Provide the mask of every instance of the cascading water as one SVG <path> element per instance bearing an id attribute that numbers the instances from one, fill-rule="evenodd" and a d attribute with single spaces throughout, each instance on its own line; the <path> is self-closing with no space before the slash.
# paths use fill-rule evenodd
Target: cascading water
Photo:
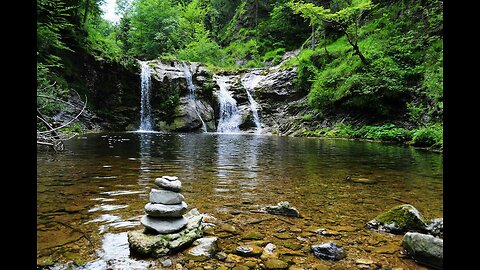
<path id="1" fill-rule="evenodd" d="M 256 131 L 258 134 L 261 130 L 261 124 L 260 119 L 258 113 L 258 104 L 254 99 L 251 93 L 253 90 L 258 84 L 265 76 L 260 75 L 253 73 L 247 73 L 241 80 L 242 84 L 246 90 L 247 95 L 250 105 L 252 113 L 256 127 Z"/>
<path id="2" fill-rule="evenodd" d="M 239 113 L 236 100 L 232 97 L 228 90 L 227 82 L 231 79 L 227 76 L 214 76 L 214 80 L 218 83 L 220 89 L 218 93 L 219 104 L 220 113 L 220 117 L 217 129 L 217 132 L 224 133 L 228 133 L 239 132 L 239 126 L 241 118 Z"/>
<path id="3" fill-rule="evenodd" d="M 141 62 L 141 99 L 140 126 L 138 131 L 153 131 L 152 126 L 153 128 L 153 123 L 151 113 L 150 99 L 151 79 L 151 70 L 147 63 L 148 62 Z"/>
<path id="4" fill-rule="evenodd" d="M 193 83 L 192 75 L 190 71 L 189 66 L 184 62 L 183 61 L 182 66 L 189 91 L 189 98 L 192 103 L 193 101 L 193 105 L 195 109 L 195 111 L 202 124 L 202 130 L 207 133 L 207 130 L 206 125 L 197 109 L 196 95 L 195 94 L 196 88 L 194 84 Z"/>

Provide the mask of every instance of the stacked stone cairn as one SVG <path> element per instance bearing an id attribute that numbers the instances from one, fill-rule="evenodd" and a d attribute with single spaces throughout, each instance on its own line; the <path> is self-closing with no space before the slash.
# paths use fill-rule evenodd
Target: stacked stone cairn
<path id="1" fill-rule="evenodd" d="M 146 204 L 144 208 L 146 215 L 141 218 L 141 224 L 143 225 L 149 230 L 162 234 L 174 233 L 179 231 L 187 225 L 187 221 L 183 216 L 187 209 L 187 205 L 184 200 L 184 196 L 180 193 L 181 189 L 181 183 L 178 179 L 178 177 L 172 176 L 164 176 L 155 180 L 155 184 L 161 189 L 152 189 L 149 196 L 149 203 Z"/>
<path id="2" fill-rule="evenodd" d="M 203 233 L 202 214 L 195 208 L 186 213 L 187 207 L 184 196 L 180 194 L 181 188 L 181 183 L 176 176 L 164 176 L 155 179 L 155 183 L 159 188 L 152 188 L 149 197 L 149 201 L 144 208 L 146 215 L 142 216 L 140 222 L 145 228 L 141 230 L 132 231 L 128 233 L 128 240 L 130 249 L 133 254 L 152 257 L 160 257 L 177 252 L 189 246 L 197 239 L 201 237 Z"/>

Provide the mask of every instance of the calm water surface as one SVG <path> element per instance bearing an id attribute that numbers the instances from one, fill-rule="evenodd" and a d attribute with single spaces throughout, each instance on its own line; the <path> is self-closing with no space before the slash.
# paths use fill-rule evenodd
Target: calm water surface
<path id="1" fill-rule="evenodd" d="M 155 178 L 165 175 L 176 175 L 183 183 L 183 193 L 190 208 L 196 208 L 217 218 L 218 222 L 235 225 L 240 231 L 257 230 L 265 235 L 264 240 L 281 246 L 284 240 L 274 236 L 280 232 L 289 232 L 289 228 L 301 229 L 290 233 L 294 242 L 299 234 L 309 240 L 301 245 L 334 241 L 347 251 L 347 259 L 326 265 L 350 268 L 357 258 L 371 258 L 383 265 L 408 269 L 423 269 L 401 255 L 399 251 L 381 252 L 381 248 L 387 249 L 400 243 L 402 237 L 373 232 L 364 228 L 365 223 L 380 213 L 403 202 L 411 203 L 427 218 L 443 217 L 443 167 L 442 154 L 376 143 L 312 138 L 299 138 L 234 134 L 110 133 L 84 135 L 66 142 L 64 153 L 37 152 L 37 264 L 53 265 L 53 269 L 65 269 L 65 263 L 71 262 L 89 269 L 106 269 L 113 266 L 117 269 L 140 269 L 155 268 L 159 261 L 130 258 L 126 232 L 141 228 L 139 221 Z M 281 201 L 287 201 L 299 210 L 303 218 L 275 218 L 261 223 L 249 224 L 249 220 L 272 217 L 255 211 L 265 206 L 276 204 Z M 369 185 L 344 182 L 346 174 L 377 180 L 377 184 Z M 222 237 L 221 246 L 224 250 L 234 249 L 241 241 L 240 236 Z M 292 264 L 307 265 L 319 260 L 309 254 L 305 257 L 285 256 Z M 329 237 L 308 235 L 308 231 L 323 228 L 343 232 Z M 182 260 L 181 255 L 171 257 L 174 263 Z M 209 265 L 217 266 L 223 263 L 212 259 Z"/>

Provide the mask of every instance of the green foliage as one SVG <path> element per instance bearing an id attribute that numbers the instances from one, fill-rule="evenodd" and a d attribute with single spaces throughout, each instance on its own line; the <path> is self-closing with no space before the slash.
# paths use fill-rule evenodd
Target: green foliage
<path id="1" fill-rule="evenodd" d="M 431 125 L 424 127 L 418 129 L 413 132 L 412 137 L 411 144 L 415 146 L 427 147 L 438 148 L 443 148 L 443 126 L 438 124 L 434 125 Z"/>
<path id="2" fill-rule="evenodd" d="M 179 48 L 182 41 L 179 32 L 180 27 L 179 22 L 179 18 L 181 14 L 181 10 L 170 0 L 137 0 L 134 4 L 130 20 L 131 28 L 130 26 L 128 39 L 131 46 L 129 53 L 140 58 L 147 59 L 152 59 L 157 57 L 161 54 L 167 52 L 172 52 Z"/>
<path id="3" fill-rule="evenodd" d="M 311 114 L 307 114 L 303 115 L 301 119 L 304 121 L 309 122 L 313 120 L 313 115 Z"/>
<path id="4" fill-rule="evenodd" d="M 207 36 L 203 35 L 204 36 L 197 36 L 198 39 L 188 44 L 185 48 L 181 49 L 177 52 L 176 57 L 181 60 L 208 63 L 212 63 L 221 66 L 225 65 L 226 57 L 225 53 L 218 44 L 211 40 Z"/>
<path id="5" fill-rule="evenodd" d="M 302 134 L 305 136 L 324 137 L 347 138 L 363 139 L 390 142 L 402 143 L 422 147 L 429 147 L 433 149 L 443 149 L 443 126 L 436 124 L 411 130 L 399 127 L 389 123 L 378 126 L 366 125 L 359 127 L 354 127 L 351 125 L 341 123 L 337 123 L 333 127 L 318 129 L 311 131 L 307 131 Z"/>
<path id="6" fill-rule="evenodd" d="M 286 53 L 285 48 L 277 48 L 274 50 L 266 52 L 264 56 L 261 57 L 261 62 L 265 63 L 269 63 L 271 65 L 275 65 L 280 63 L 284 54 Z"/>
<path id="7" fill-rule="evenodd" d="M 380 126 L 363 126 L 359 129 L 352 132 L 351 137 L 356 138 L 360 138 L 376 140 L 384 141 L 399 142 L 405 142 L 410 141 L 411 137 L 411 132 L 407 129 L 396 127 L 392 124 L 385 124 Z"/>
<path id="8" fill-rule="evenodd" d="M 67 133 L 82 133 L 83 131 L 83 129 L 80 123 L 75 123 L 60 129 L 60 131 Z"/>

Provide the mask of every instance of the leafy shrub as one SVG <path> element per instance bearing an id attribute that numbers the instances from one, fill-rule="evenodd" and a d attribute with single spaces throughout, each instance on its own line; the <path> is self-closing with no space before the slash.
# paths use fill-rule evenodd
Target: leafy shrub
<path id="1" fill-rule="evenodd" d="M 411 144 L 415 146 L 426 147 L 439 148 L 443 148 L 443 125 L 431 125 L 415 130 L 413 133 L 411 141 Z"/>
<path id="2" fill-rule="evenodd" d="M 313 116 L 310 114 L 307 114 L 303 115 L 301 119 L 304 121 L 309 122 L 313 120 Z"/>

